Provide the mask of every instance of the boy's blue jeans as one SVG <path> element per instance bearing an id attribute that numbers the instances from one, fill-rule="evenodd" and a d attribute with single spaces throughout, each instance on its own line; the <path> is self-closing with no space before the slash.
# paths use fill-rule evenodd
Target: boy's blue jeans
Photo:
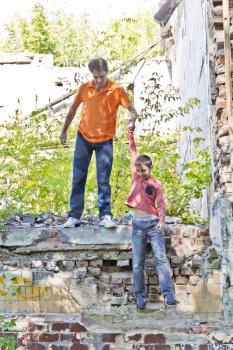
<path id="1" fill-rule="evenodd" d="M 145 217 L 141 217 L 133 220 L 132 244 L 133 256 L 133 273 L 134 289 L 135 295 L 140 294 L 145 296 L 145 292 L 144 271 L 146 254 L 147 242 L 147 238 L 150 241 L 154 257 L 154 263 L 158 274 L 161 293 L 166 298 L 168 303 L 171 304 L 175 302 L 175 297 L 173 285 L 170 265 L 167 258 L 164 241 L 164 236 L 162 232 L 156 229 L 156 227 L 158 220 L 153 218 Z"/>
<path id="2" fill-rule="evenodd" d="M 111 195 L 111 188 L 109 183 L 113 159 L 113 140 L 101 143 L 90 143 L 84 139 L 80 132 L 78 132 L 74 154 L 73 169 L 73 175 L 72 188 L 70 200 L 70 210 L 67 217 L 73 217 L 78 219 L 81 217 L 84 207 L 85 186 L 88 172 L 88 168 L 90 163 L 93 151 L 95 151 L 96 155 L 97 183 L 98 187 L 98 205 L 100 216 L 101 217 L 105 215 L 111 215 L 111 205 L 110 201 Z"/>

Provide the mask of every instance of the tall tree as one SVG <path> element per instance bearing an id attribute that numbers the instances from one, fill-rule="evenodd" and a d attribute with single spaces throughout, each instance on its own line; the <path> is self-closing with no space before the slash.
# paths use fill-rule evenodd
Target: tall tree
<path id="1" fill-rule="evenodd" d="M 50 26 L 48 18 L 42 5 L 38 3 L 38 4 L 34 5 L 32 11 L 32 15 L 30 29 L 30 33 L 26 32 L 24 34 L 28 35 L 29 33 L 29 37 L 26 49 L 28 49 L 33 52 L 40 53 L 48 54 L 53 52 L 55 48 L 55 44 L 51 37 Z"/>

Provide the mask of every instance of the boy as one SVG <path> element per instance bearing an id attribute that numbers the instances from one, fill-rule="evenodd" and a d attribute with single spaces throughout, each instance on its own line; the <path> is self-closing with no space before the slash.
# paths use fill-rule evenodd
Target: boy
<path id="1" fill-rule="evenodd" d="M 134 213 L 132 239 L 132 250 L 134 291 L 136 300 L 137 307 L 141 309 L 145 307 L 145 294 L 144 271 L 147 242 L 147 237 L 150 240 L 155 260 L 155 264 L 158 274 L 161 292 L 165 299 L 167 305 L 176 305 L 170 266 L 166 255 L 163 232 L 166 212 L 166 210 L 161 183 L 157 180 L 151 177 L 152 163 L 151 158 L 146 155 L 141 155 L 137 157 L 133 131 L 130 127 L 128 133 L 131 158 L 132 188 L 126 202 L 128 206 L 134 209 Z M 155 204 L 157 201 L 157 207 Z"/>

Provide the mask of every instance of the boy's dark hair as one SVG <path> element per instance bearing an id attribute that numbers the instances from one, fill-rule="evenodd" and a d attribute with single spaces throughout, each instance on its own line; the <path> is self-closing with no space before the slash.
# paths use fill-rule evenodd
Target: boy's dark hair
<path id="1" fill-rule="evenodd" d="M 151 158 L 147 155 L 139 155 L 136 160 L 135 165 L 140 164 L 138 163 L 142 163 L 149 167 L 152 167 L 152 162 Z"/>
<path id="2" fill-rule="evenodd" d="M 89 62 L 88 67 L 91 73 L 92 72 L 95 70 L 100 71 L 102 71 L 103 70 L 108 73 L 108 65 L 106 60 L 102 58 L 97 58 L 93 59 Z"/>

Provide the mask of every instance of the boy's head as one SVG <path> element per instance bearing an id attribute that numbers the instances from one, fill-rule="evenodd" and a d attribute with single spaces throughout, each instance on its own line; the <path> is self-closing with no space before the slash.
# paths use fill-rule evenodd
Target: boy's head
<path id="1" fill-rule="evenodd" d="M 152 161 L 150 157 L 146 155 L 141 155 L 137 157 L 135 164 L 136 171 L 138 176 L 139 176 L 144 179 L 147 179 L 151 177 L 152 165 Z"/>
<path id="2" fill-rule="evenodd" d="M 95 58 L 89 62 L 88 67 L 90 71 L 92 74 L 95 86 L 96 86 L 97 90 L 104 88 L 107 82 L 108 66 L 106 60 L 105 60 L 102 58 Z"/>

